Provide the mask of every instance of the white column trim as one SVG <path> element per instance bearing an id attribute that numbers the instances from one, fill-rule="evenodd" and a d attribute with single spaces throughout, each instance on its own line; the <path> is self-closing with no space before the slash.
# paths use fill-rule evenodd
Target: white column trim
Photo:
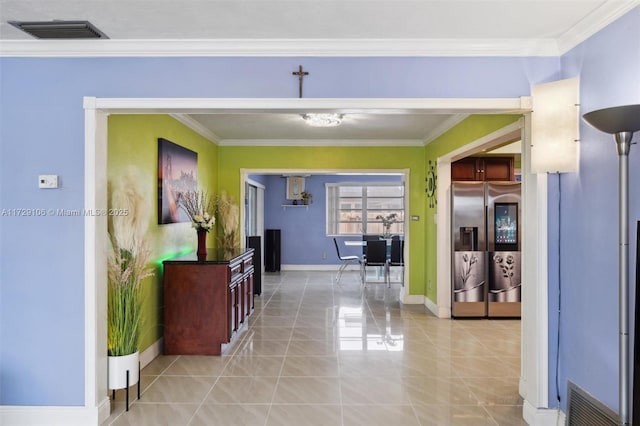
<path id="1" fill-rule="evenodd" d="M 524 236 L 523 241 L 523 271 L 522 299 L 527 302 L 522 304 L 522 328 L 521 373 L 524 385 L 520 393 L 527 403 L 537 408 L 547 408 L 549 388 L 548 368 L 548 237 L 547 174 L 531 174 L 531 139 L 530 112 L 524 116 L 522 162 L 523 192 L 522 203 Z"/>
<path id="2" fill-rule="evenodd" d="M 438 183 L 437 200 L 438 212 L 434 218 L 436 225 L 436 243 L 437 247 L 436 262 L 437 266 L 436 273 L 437 297 L 437 304 L 433 312 L 437 314 L 439 318 L 451 318 L 451 284 L 452 280 L 451 273 L 451 225 L 450 221 L 451 213 L 451 160 L 446 156 L 438 158 L 437 163 L 437 171 Z"/>
<path id="3" fill-rule="evenodd" d="M 100 416 L 108 415 L 109 400 L 107 396 L 107 322 L 98 319 L 106 318 L 107 276 L 106 250 L 107 246 L 107 217 L 99 215 L 86 215 L 84 221 L 85 243 L 84 248 L 85 272 L 85 408 L 92 410 L 97 409 Z M 107 210 L 107 113 L 96 109 L 96 98 L 84 98 L 85 116 L 85 159 L 84 182 L 85 198 L 84 203 L 85 211 Z M 105 420 L 99 417 L 99 421 Z"/>
<path id="4" fill-rule="evenodd" d="M 428 111 L 432 113 L 448 114 L 465 113 L 518 113 L 530 110 L 531 97 L 521 97 L 517 98 L 347 98 L 185 98 L 95 98 L 95 108 L 113 113 L 122 114 L 134 113 L 143 114 L 198 113 L 204 114 L 216 112 L 233 111 L 297 113 L 307 110 L 346 111 L 353 113 L 384 110 L 394 110 L 408 113 L 413 112 Z"/>
<path id="5" fill-rule="evenodd" d="M 84 248 L 85 266 L 84 270 L 85 316 L 85 406 L 90 406 L 94 403 L 96 395 L 97 332 L 95 327 L 98 322 L 96 315 L 96 304 L 97 298 L 95 284 L 97 277 L 97 269 L 95 252 L 96 246 L 96 216 L 86 215 L 84 221 Z M 97 188 L 94 162 L 97 157 L 95 141 L 98 137 L 97 130 L 99 119 L 95 110 L 95 98 L 91 98 L 84 101 L 85 111 L 85 167 L 84 206 L 87 212 L 96 207 L 96 196 Z"/>
<path id="6" fill-rule="evenodd" d="M 107 396 L 107 327 L 106 320 L 107 276 L 106 254 L 107 242 L 107 217 L 98 215 L 87 215 L 84 222 L 85 242 L 84 248 L 85 270 L 85 410 L 96 410 L 99 423 L 109 416 L 109 400 Z M 105 112 L 96 109 L 96 98 L 88 98 L 84 98 L 85 119 L 85 198 L 84 203 L 85 211 L 107 210 L 107 116 Z"/>

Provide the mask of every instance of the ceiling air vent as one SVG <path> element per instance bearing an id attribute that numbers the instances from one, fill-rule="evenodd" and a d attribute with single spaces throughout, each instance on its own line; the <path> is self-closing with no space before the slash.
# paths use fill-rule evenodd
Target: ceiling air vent
<path id="1" fill-rule="evenodd" d="M 39 39 L 107 39 L 107 36 L 88 21 L 69 21 L 56 20 L 52 21 L 33 21 L 29 22 L 15 21 L 9 21 L 8 23 L 21 30 Z"/>

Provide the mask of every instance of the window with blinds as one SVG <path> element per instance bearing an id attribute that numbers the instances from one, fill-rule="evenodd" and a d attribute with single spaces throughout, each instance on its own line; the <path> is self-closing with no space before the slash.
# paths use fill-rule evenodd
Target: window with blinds
<path id="1" fill-rule="evenodd" d="M 327 206 L 326 223 L 326 232 L 328 236 L 375 234 L 383 234 L 385 230 L 381 217 L 388 217 L 393 214 L 397 216 L 391 225 L 390 230 L 391 234 L 404 235 L 404 184 L 369 183 L 365 184 L 351 183 L 326 183 Z"/>

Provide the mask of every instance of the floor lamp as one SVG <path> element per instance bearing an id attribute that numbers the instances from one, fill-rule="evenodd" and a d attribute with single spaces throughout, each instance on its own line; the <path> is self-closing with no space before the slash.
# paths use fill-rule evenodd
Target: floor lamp
<path id="1" fill-rule="evenodd" d="M 629 228 L 628 207 L 628 156 L 634 132 L 640 130 L 640 105 L 628 105 L 593 111 L 583 115 L 584 120 L 593 127 L 603 132 L 613 134 L 619 158 L 619 315 L 619 425 L 630 425 L 630 408 L 631 396 L 629 390 L 629 307 L 628 302 L 629 286 L 628 288 L 629 278 L 628 232 Z"/>

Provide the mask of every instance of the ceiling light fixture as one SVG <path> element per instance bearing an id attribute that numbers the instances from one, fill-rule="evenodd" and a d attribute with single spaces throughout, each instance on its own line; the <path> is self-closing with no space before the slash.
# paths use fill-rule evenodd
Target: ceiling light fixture
<path id="1" fill-rule="evenodd" d="M 343 118 L 343 114 L 333 113 L 309 113 L 307 114 L 302 114 L 302 117 L 308 125 L 315 127 L 333 127 L 337 126 L 341 124 Z"/>

